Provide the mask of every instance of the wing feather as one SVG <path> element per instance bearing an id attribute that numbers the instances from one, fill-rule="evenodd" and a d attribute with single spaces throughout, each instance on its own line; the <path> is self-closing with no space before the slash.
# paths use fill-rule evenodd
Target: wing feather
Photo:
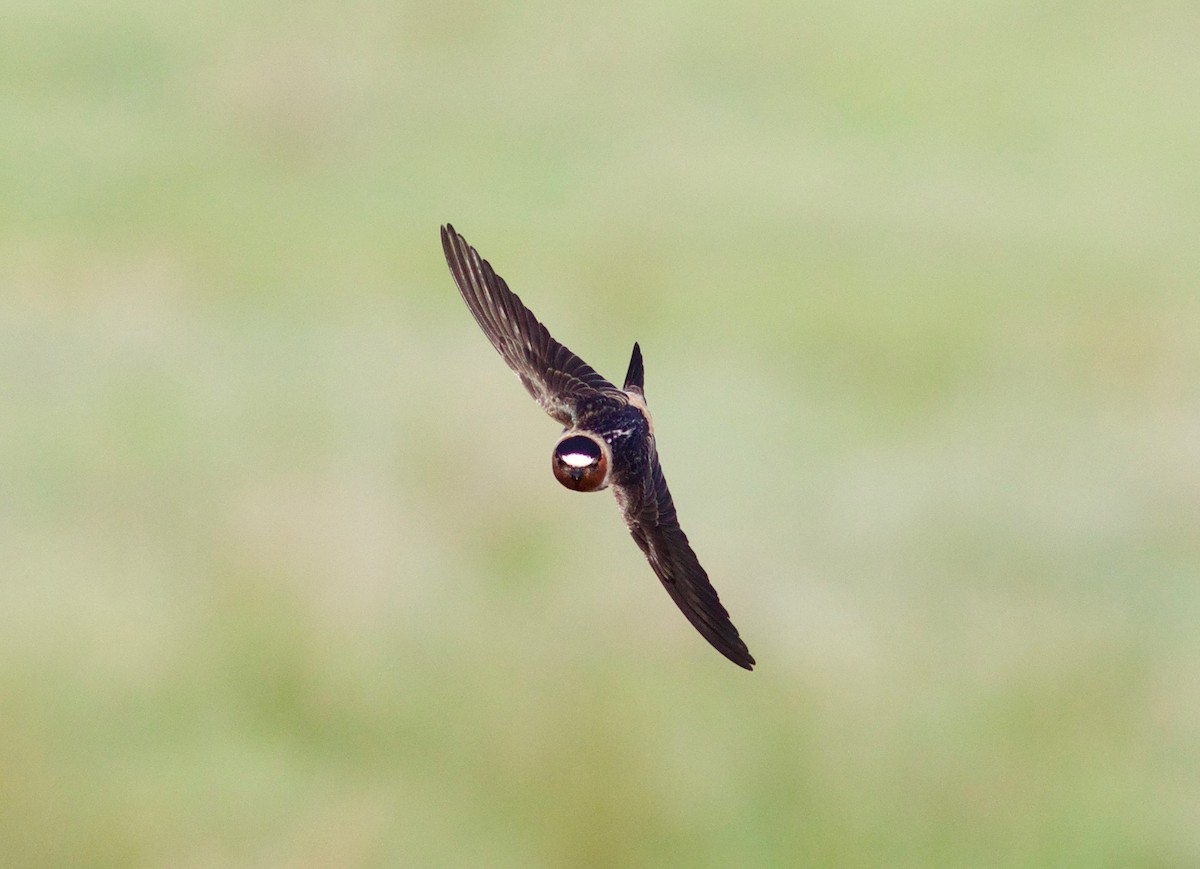
<path id="1" fill-rule="evenodd" d="M 619 487 L 617 496 L 632 536 L 672 599 L 691 623 L 710 644 L 731 661 L 750 671 L 756 663 L 732 622 L 678 522 L 673 501 L 656 455 L 653 455 L 645 480 L 637 487 Z"/>
<path id="2" fill-rule="evenodd" d="M 481 329 L 538 404 L 552 417 L 567 427 L 575 423 L 581 402 L 600 397 L 624 403 L 628 400 L 623 393 L 567 348 L 555 340 L 485 259 L 448 224 L 440 229 L 445 257 L 460 293 Z"/>

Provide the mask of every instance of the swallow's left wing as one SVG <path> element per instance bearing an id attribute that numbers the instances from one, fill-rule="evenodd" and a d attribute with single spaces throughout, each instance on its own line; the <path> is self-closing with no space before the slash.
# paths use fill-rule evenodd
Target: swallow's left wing
<path id="1" fill-rule="evenodd" d="M 574 426 L 581 404 L 593 399 L 627 404 L 627 396 L 554 338 L 487 262 L 448 224 L 440 229 L 445 257 L 462 296 L 482 330 L 528 391 L 548 414 L 565 426 Z"/>
<path id="2" fill-rule="evenodd" d="M 643 552 L 665 588 L 682 612 L 706 640 L 723 655 L 739 666 L 751 670 L 756 663 L 729 617 L 678 522 L 674 505 L 656 454 L 652 454 L 650 465 L 642 482 L 635 486 L 614 486 L 615 493 L 632 536 Z"/>

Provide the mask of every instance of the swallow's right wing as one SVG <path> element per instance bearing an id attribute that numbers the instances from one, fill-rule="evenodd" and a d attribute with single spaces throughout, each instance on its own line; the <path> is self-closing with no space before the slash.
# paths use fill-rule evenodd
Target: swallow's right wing
<path id="1" fill-rule="evenodd" d="M 565 426 L 575 425 L 581 404 L 597 399 L 627 404 L 627 396 L 568 349 L 554 339 L 521 300 L 451 225 L 447 224 L 441 230 L 444 253 L 451 272 L 463 298 L 482 330 L 531 395 L 550 416 Z"/>

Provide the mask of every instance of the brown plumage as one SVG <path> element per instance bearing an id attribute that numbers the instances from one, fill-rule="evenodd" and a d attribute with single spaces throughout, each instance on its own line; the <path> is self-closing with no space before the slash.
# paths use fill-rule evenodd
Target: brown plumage
<path id="1" fill-rule="evenodd" d="M 749 671 L 755 663 L 678 523 L 675 508 L 658 458 L 653 428 L 644 397 L 644 371 L 640 347 L 635 343 L 623 390 L 617 388 L 555 339 L 478 253 L 448 224 L 441 231 L 444 254 L 461 295 L 486 336 L 542 408 L 566 428 L 554 451 L 555 475 L 565 487 L 593 492 L 611 485 L 631 535 L 677 606 L 705 639 L 727 658 Z"/>

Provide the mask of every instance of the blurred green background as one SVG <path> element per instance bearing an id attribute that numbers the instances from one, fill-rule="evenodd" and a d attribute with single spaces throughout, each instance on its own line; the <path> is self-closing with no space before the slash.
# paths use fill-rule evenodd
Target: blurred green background
<path id="1" fill-rule="evenodd" d="M 599 8 L 467 2 L 6 3 L 0 117 L 0 865 L 325 867 L 1200 866 L 1200 62 L 1200 7 L 1193 2 L 1007 3 L 618 3 Z M 437 225 L 451 220 L 561 339 L 609 378 L 621 378 L 634 339 L 645 349 L 648 395 L 682 522 L 761 666 L 749 675 L 717 656 L 680 617 L 631 542 L 609 495 L 581 498 L 554 483 L 548 459 L 558 428 L 531 402 L 469 317 L 442 261 Z"/>

